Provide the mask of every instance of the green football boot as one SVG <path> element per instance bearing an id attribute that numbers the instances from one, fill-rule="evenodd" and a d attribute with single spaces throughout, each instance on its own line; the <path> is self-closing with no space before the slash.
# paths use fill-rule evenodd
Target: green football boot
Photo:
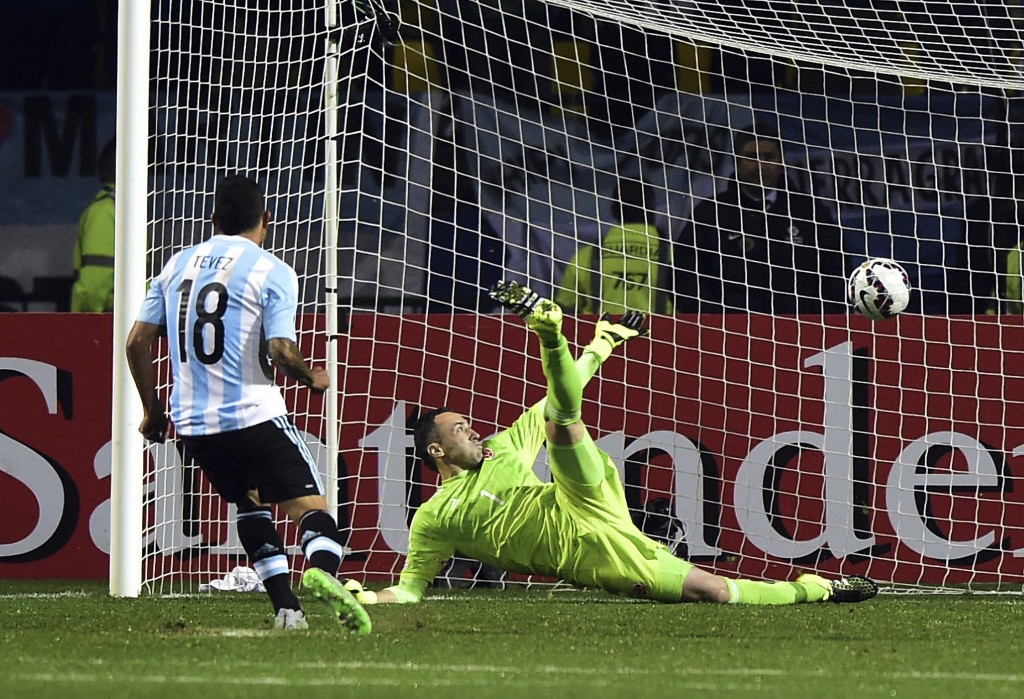
<path id="1" fill-rule="evenodd" d="M 326 604 L 341 624 L 351 631 L 362 635 L 369 634 L 372 629 L 370 617 L 350 591 L 346 589 L 341 581 L 322 570 L 315 568 L 306 570 L 302 578 L 302 587 Z"/>

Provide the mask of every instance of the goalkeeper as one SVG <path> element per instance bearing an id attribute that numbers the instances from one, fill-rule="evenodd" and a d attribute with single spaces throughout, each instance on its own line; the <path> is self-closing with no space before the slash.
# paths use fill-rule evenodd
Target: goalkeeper
<path id="1" fill-rule="evenodd" d="M 597 324 L 595 337 L 574 363 L 561 329 L 562 313 L 558 306 L 514 282 L 500 282 L 491 291 L 491 297 L 522 316 L 540 340 L 542 363 L 548 386 L 546 399 L 531 407 L 510 428 L 483 442 L 466 417 L 445 407 L 422 415 L 413 436 L 417 453 L 441 478 L 441 488 L 417 510 L 411 525 L 408 556 L 398 584 L 378 592 L 363 590 L 354 580 L 347 583 L 362 603 L 415 603 L 455 551 L 507 571 L 556 577 L 580 586 L 599 588 L 615 594 L 668 602 L 701 601 L 763 605 L 821 601 L 858 602 L 875 596 L 878 586 L 866 578 L 852 576 L 833 581 L 811 574 L 800 575 L 795 582 L 767 582 L 720 577 L 673 556 L 666 547 L 645 536 L 631 521 L 618 473 L 610 458 L 597 448 L 581 419 L 582 389 L 615 348 L 630 339 L 646 335 L 645 315 L 634 310 L 614 324 L 604 315 Z M 531 469 L 546 439 L 553 481 L 543 484 Z"/>

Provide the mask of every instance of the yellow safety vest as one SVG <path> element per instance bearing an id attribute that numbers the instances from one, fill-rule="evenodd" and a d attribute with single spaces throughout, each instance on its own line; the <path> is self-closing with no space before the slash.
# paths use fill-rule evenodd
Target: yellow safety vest
<path id="1" fill-rule="evenodd" d="M 94 198 L 80 218 L 79 232 L 74 251 L 74 282 L 71 294 L 70 309 L 74 312 L 107 312 L 113 310 L 114 266 L 114 216 L 115 206 L 113 185 L 106 185 Z"/>
<path id="2" fill-rule="evenodd" d="M 1022 250 L 1019 246 L 1011 249 L 1007 255 L 1007 264 L 1005 284 L 1005 296 L 1008 313 L 1024 313 L 1024 298 L 1022 298 L 1022 271 L 1021 263 Z"/>
<path id="3" fill-rule="evenodd" d="M 622 314 L 629 310 L 636 310 L 652 313 L 672 313 L 672 304 L 663 286 L 667 272 L 668 245 L 663 241 L 656 227 L 641 223 L 628 223 L 611 228 L 602 240 L 599 255 L 597 246 L 588 246 L 579 251 L 568 264 L 554 299 L 560 306 L 578 313 L 601 313 Z"/>

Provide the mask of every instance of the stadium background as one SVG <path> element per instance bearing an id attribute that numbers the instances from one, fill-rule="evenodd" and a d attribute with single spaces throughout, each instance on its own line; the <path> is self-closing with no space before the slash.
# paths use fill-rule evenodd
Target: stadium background
<path id="1" fill-rule="evenodd" d="M 1000 170 L 992 170 L 992 178 L 968 177 L 948 187 L 965 195 L 932 201 L 901 194 L 898 183 L 923 178 L 960 178 L 960 170 L 945 165 L 943 150 L 934 144 L 954 132 L 962 148 L 955 156 L 969 163 L 998 163 L 1008 136 L 989 125 L 1018 111 L 1017 101 L 981 95 L 950 96 L 944 105 L 908 86 L 881 98 L 875 83 L 870 107 L 850 101 L 850 128 L 826 127 L 815 115 L 836 111 L 836 103 L 789 103 L 750 91 L 748 82 L 734 82 L 733 74 L 764 85 L 784 84 L 788 76 L 776 74 L 774 64 L 750 59 L 742 62 L 734 55 L 720 54 L 714 81 L 693 83 L 700 94 L 676 92 L 678 73 L 649 58 L 636 63 L 621 48 L 639 37 L 628 32 L 608 42 L 605 63 L 631 60 L 624 83 L 604 85 L 609 96 L 631 93 L 630 80 L 656 87 L 635 92 L 652 100 L 631 102 L 628 114 L 593 104 L 587 113 L 602 119 L 573 121 L 573 127 L 587 138 L 551 144 L 546 121 L 564 123 L 566 117 L 541 108 L 555 82 L 513 72 L 496 74 L 492 101 L 466 98 L 476 86 L 458 57 L 458 47 L 449 46 L 448 107 L 452 121 L 440 118 L 424 104 L 439 97 L 404 84 L 409 93 L 374 94 L 377 108 L 343 118 L 364 123 L 367 133 L 387 135 L 385 167 L 379 178 L 357 182 L 351 199 L 342 202 L 358 223 L 341 234 L 347 245 L 380 238 L 360 230 L 384 222 L 387 230 L 403 230 L 401 237 L 385 233 L 380 264 L 375 246 L 356 252 L 366 263 L 349 292 L 353 300 L 368 299 L 384 310 L 452 312 L 479 308 L 480 298 L 476 284 L 459 285 L 458 279 L 484 280 L 499 269 L 486 263 L 464 275 L 457 265 L 492 257 L 486 251 L 502 241 L 529 240 L 531 255 L 505 258 L 505 271 L 550 283 L 572 251 L 558 246 L 571 239 L 558 231 L 580 231 L 579 242 L 593 242 L 608 216 L 609 200 L 596 196 L 581 201 L 567 184 L 601 177 L 601 158 L 611 158 L 614 149 L 636 151 L 638 159 L 657 157 L 667 163 L 656 199 L 664 227 L 675 232 L 687 216 L 692 195 L 708 195 L 728 166 L 711 155 L 726 139 L 725 123 L 740 128 L 771 107 L 782 133 L 808 145 L 785 153 L 790 164 L 813 164 L 827 144 L 858 143 L 860 129 L 872 132 L 895 115 L 892 107 L 929 109 L 935 118 L 921 123 L 912 138 L 881 142 L 849 159 L 846 172 L 878 172 L 878 184 L 896 197 L 859 189 L 856 198 L 838 175 L 807 167 L 821 179 L 797 184 L 836 193 L 840 206 L 834 213 L 840 223 L 885 230 L 901 217 L 927 241 L 912 256 L 924 265 L 911 273 L 923 287 L 915 311 L 945 310 L 941 290 L 950 285 L 942 271 L 956 271 L 951 261 L 964 256 L 963 211 L 979 196 L 999 185 Z M 92 577 L 105 576 L 102 519 L 109 472 L 109 319 L 61 315 L 29 316 L 0 315 L 0 390 L 5 392 L 0 420 L 4 509 L 22 516 L 4 519 L 0 551 L 17 575 L 48 577 L 65 572 Z M 76 218 L 95 189 L 95 153 L 113 132 L 115 97 L 110 90 L 113 72 L 110 22 L 117 3 L 35 2 L 31 11 L 9 0 L 0 5 L 5 17 L 4 58 L 25 68 L 10 74 L 0 93 L 0 183 L 7 194 L 0 202 L 0 272 L 35 290 L 40 279 L 67 277 Z M 872 489 L 855 496 L 888 512 L 884 492 L 898 450 L 884 441 L 897 426 L 915 440 L 931 433 L 957 433 L 957 426 L 988 413 L 987 424 L 1001 424 L 968 435 L 967 452 L 987 457 L 964 485 L 975 487 L 972 495 L 962 497 L 952 492 L 936 506 L 948 516 L 963 509 L 972 523 L 957 532 L 946 531 L 933 542 L 941 549 L 943 536 L 969 545 L 951 546 L 938 558 L 958 567 L 1020 574 L 1020 559 L 1014 552 L 1024 546 L 1009 539 L 1013 524 L 1022 520 L 1006 471 L 1018 454 L 1020 418 L 1007 413 L 1003 396 L 1015 395 L 1019 369 L 1001 364 L 998 348 L 1022 346 L 1017 325 L 1005 323 L 997 328 L 938 318 L 901 319 L 900 331 L 921 358 L 916 379 L 902 375 L 893 350 L 876 344 L 876 384 L 902 387 L 894 405 L 924 405 L 925 379 L 952 386 L 960 380 L 954 367 L 977 367 L 999 385 L 966 386 L 955 408 L 930 401 L 928 421 L 915 431 L 901 419 L 888 423 L 875 410 L 869 419 L 876 440 L 851 456 L 864 459 Z M 654 422 L 664 418 L 669 432 L 724 455 L 714 479 L 732 484 L 751 450 L 765 438 L 820 421 L 817 385 L 800 386 L 802 400 L 790 411 L 744 410 L 751 395 L 762 395 L 779 377 L 747 359 L 756 349 L 746 348 L 736 355 L 737 367 L 732 370 L 721 354 L 698 360 L 724 377 L 731 371 L 750 377 L 747 392 L 724 397 L 724 404 L 736 411 L 721 434 L 689 433 L 678 425 L 700 426 L 702 405 L 689 406 L 684 397 L 714 390 L 701 384 L 678 387 L 682 399 L 665 416 L 645 405 Z M 363 434 L 346 434 L 347 465 L 373 483 L 374 470 L 382 467 L 371 453 L 356 457 L 361 441 L 396 415 L 407 420 L 420 407 L 404 401 L 403 383 L 422 370 L 399 371 L 400 358 L 373 353 L 374 391 L 372 409 L 349 402 L 355 414 L 377 416 Z M 405 186 L 435 181 L 440 168 L 426 154 L 440 152 L 433 140 L 450 135 L 453 121 L 462 125 L 454 131 L 457 144 L 481 143 L 477 159 L 468 161 L 467 179 L 442 182 L 437 190 Z M 160 167 L 190 147 L 176 127 L 187 117 L 164 111 L 154 129 L 171 135 L 154 141 L 154 164 L 159 178 L 189 177 Z M 369 505 L 367 523 L 376 515 L 400 524 L 406 500 L 365 488 L 351 496 Z M 795 333 L 824 350 L 831 346 L 826 337 L 808 339 L 809 326 L 780 320 L 761 328 L 752 341 Z M 600 430 L 637 439 L 650 430 L 632 428 L 623 411 L 604 411 L 594 425 Z M 487 404 L 488 398 L 474 395 L 472 407 L 493 425 L 506 424 L 521 404 Z M 553 184 L 546 206 L 524 206 L 534 172 L 545 172 Z M 780 505 L 799 521 L 821 521 L 813 498 Z M 404 263 L 389 270 L 386 262 L 398 251 L 431 262 L 410 275 Z M 675 474 L 655 458 L 649 475 L 632 475 L 626 482 L 663 482 Z M 808 357 L 773 346 L 778 364 L 795 372 Z M 28 298 L 30 310 L 55 311 L 62 301 L 39 293 Z M 883 238 L 869 239 L 864 253 L 904 256 Z M 657 102 L 677 102 L 673 109 L 685 118 L 668 125 L 658 120 Z M 401 552 L 401 539 L 365 541 L 364 551 Z M 656 44 L 648 53 L 669 63 L 675 56 L 670 41 L 644 38 Z M 189 548 L 194 533 L 169 531 L 169 552 Z M 931 325 L 927 336 L 952 338 L 943 355 L 925 346 L 923 324 Z M 467 240 L 456 231 L 475 228 L 480 231 L 469 250 L 452 250 L 451 242 Z M 39 51 L 40 36 L 29 28 L 46 28 L 46 41 L 62 43 L 66 52 Z M 558 10 L 552 10 L 550 40 L 566 39 Z M 680 356 L 673 361 L 658 358 L 655 366 L 696 366 L 692 357 Z M 707 524 L 703 509 L 677 502 L 695 522 Z M 450 218 L 425 215 L 438 210 L 437 198 L 451 200 Z M 175 211 L 195 204 L 173 196 L 159 205 Z M 502 100 L 514 102 L 524 124 L 512 122 Z M 705 533 L 702 540 L 711 558 L 718 543 L 713 533 Z M 909 162 L 907 172 L 888 172 L 883 162 Z M 826 534 L 822 531 L 801 531 L 799 541 L 815 541 Z M 623 139 L 635 138 L 634 125 L 649 139 L 624 147 Z M 860 407 L 894 404 L 871 394 Z M 665 151 L 663 143 L 686 141 L 686 151 Z M 355 200 L 381 203 L 376 210 L 357 210 Z M 720 99 L 731 90 L 750 93 L 749 99 Z M 353 337 L 356 359 L 372 354 Z M 478 368 L 497 375 L 496 356 Z M 522 37 L 525 27 L 510 27 L 509 41 Z M 345 378 L 356 386 L 370 379 L 353 373 Z M 317 209 L 320 203 L 315 198 L 301 200 L 300 206 Z M 786 572 L 762 568 L 747 574 L 774 575 Z M 738 530 L 727 514 L 719 513 L 730 532 Z M 489 155 L 500 148 L 511 156 L 499 161 Z M 219 126 L 227 130 L 244 129 L 236 120 Z M 510 393 L 527 399 L 525 382 Z M 403 474 L 410 468 L 403 453 L 397 457 Z M 669 339 L 678 332 L 668 325 L 660 330 Z M 473 322 L 453 315 L 446 323 L 459 324 Z M 731 493 L 724 489 L 716 499 L 730 503 Z M 407 183 L 388 176 L 391 172 L 407 174 Z M 378 280 L 397 278 L 401 283 L 378 286 Z M 287 260 L 303 272 L 301 257 Z M 664 376 L 647 377 L 640 383 L 667 380 Z M 463 124 L 490 125 L 473 132 Z M 489 215 L 466 204 L 475 200 Z M 801 486 L 813 491 L 817 484 L 806 480 Z M 301 149 L 288 155 L 302 163 Z M 473 120 L 458 117 L 472 108 Z M 280 153 L 267 153 L 267 160 L 279 160 Z M 714 371 L 700 381 L 716 382 Z M 907 578 L 920 578 L 911 565 Z M 808 554 L 792 550 L 794 561 Z M 571 209 L 580 218 L 562 218 Z M 274 233 L 288 239 L 288 229 Z M 524 95 L 521 85 L 533 85 Z"/>

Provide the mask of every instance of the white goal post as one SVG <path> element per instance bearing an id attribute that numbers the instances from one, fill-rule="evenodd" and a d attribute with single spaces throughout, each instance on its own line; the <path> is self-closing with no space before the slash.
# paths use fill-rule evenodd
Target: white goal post
<path id="1" fill-rule="evenodd" d="M 192 590 L 244 565 L 232 515 L 174 444 L 144 446 L 135 431 L 141 414 L 122 349 L 148 280 L 176 250 L 207 237 L 215 182 L 231 170 L 254 175 L 266 189 L 274 223 L 267 246 L 300 274 L 300 346 L 332 375 L 332 392 L 321 399 L 283 381 L 286 401 L 328 481 L 331 503 L 349 539 L 341 573 L 375 582 L 392 581 L 400 570 L 412 514 L 437 484 L 412 454 L 411 427 L 420 412 L 446 404 L 470 416 L 484 435 L 502 429 L 543 393 L 543 379 L 528 332 L 489 303 L 485 290 L 500 277 L 518 279 L 566 304 L 570 344 L 585 345 L 605 286 L 646 290 L 654 300 L 650 338 L 608 361 L 585 394 L 584 418 L 598 443 L 618 464 L 637 525 L 700 565 L 729 575 L 782 579 L 802 570 L 868 575 L 897 590 L 1020 590 L 1024 579 L 1024 489 L 1013 487 L 1024 456 L 1024 328 L 1019 251 L 1024 140 L 1021 9 L 1017 0 L 645 0 L 301 0 L 281 6 L 256 0 L 121 2 L 118 93 L 117 308 L 115 314 L 111 595 Z M 893 258 L 907 269 L 913 289 L 909 308 L 895 320 L 874 322 L 850 312 L 845 296 L 846 275 L 868 257 Z M 751 140 L 779 150 L 781 179 L 760 190 L 738 180 L 736 150 Z M 534 582 L 458 559 L 438 584 Z M 629 272 L 643 254 L 621 242 L 627 225 L 654 240 L 645 272 Z M 280 521 L 297 572 L 303 564 L 292 527 Z M 162 358 L 160 388 L 168 390 L 168 364 Z"/>
<path id="2" fill-rule="evenodd" d="M 143 580 L 141 558 L 143 535 L 143 439 L 137 429 L 144 413 L 131 376 L 125 365 L 124 347 L 134 318 L 144 299 L 148 237 L 137 232 L 147 230 L 147 169 L 149 97 L 149 48 L 150 22 L 149 3 L 128 3 L 119 6 L 118 45 L 118 73 L 117 148 L 115 220 L 116 238 L 114 320 L 113 380 L 112 441 L 110 595 L 135 597 L 140 593 Z"/>

